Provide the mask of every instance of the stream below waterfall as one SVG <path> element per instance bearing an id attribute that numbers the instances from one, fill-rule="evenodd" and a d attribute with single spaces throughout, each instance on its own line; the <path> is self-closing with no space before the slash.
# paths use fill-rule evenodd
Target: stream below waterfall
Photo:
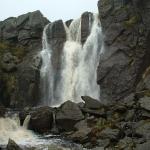
<path id="1" fill-rule="evenodd" d="M 10 111 L 12 112 L 7 113 L 5 117 L 6 118 L 0 118 L 0 149 L 5 150 L 8 143 L 9 138 L 16 142 L 23 150 L 84 150 L 84 148 L 80 145 L 75 144 L 69 141 L 64 140 L 63 138 L 57 135 L 47 134 L 49 135 L 39 135 L 30 130 L 27 129 L 29 118 L 31 117 L 27 116 L 23 124 L 23 126 L 20 126 L 20 121 L 18 115 L 18 113 L 14 112 Z"/>

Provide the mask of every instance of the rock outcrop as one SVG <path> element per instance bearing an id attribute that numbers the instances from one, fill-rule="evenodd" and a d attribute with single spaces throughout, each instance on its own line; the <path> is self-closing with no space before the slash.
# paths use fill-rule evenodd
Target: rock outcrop
<path id="1" fill-rule="evenodd" d="M 101 56 L 99 65 L 97 73 L 97 81 L 101 88 L 101 100 L 103 101 L 120 100 L 124 97 L 135 91 L 136 87 L 138 83 L 142 78 L 142 74 L 149 65 L 150 64 L 149 60 L 150 56 L 149 49 L 149 38 L 150 34 L 149 25 L 150 21 L 149 16 L 150 10 L 148 9 L 150 6 L 150 2 L 146 1 L 134 0 L 130 1 L 126 0 L 102 0 L 98 1 L 99 15 L 103 31 L 105 36 L 104 41 L 105 51 Z"/>
<path id="2" fill-rule="evenodd" d="M 20 16 L 16 18 L 12 17 L 0 22 L 0 84 L 1 82 L 0 88 L 0 102 L 4 104 L 5 106 L 10 107 L 16 107 L 33 106 L 37 104 L 38 102 L 39 79 L 39 69 L 41 64 L 41 60 L 37 55 L 39 51 L 42 47 L 42 43 L 41 41 L 43 29 L 45 25 L 50 22 L 42 15 L 40 11 L 34 11 L 36 12 L 31 12 Z"/>

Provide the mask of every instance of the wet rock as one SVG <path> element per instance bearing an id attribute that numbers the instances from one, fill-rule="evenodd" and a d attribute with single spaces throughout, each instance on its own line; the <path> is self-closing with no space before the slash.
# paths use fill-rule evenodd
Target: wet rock
<path id="1" fill-rule="evenodd" d="M 85 103 L 85 107 L 84 105 L 85 108 L 94 109 L 99 109 L 103 107 L 104 107 L 99 101 L 88 96 L 81 96 L 82 99 Z"/>
<path id="2" fill-rule="evenodd" d="M 71 20 L 68 20 L 65 22 L 67 26 L 68 27 L 69 27 L 73 20 L 74 19 L 69 19 Z"/>
<path id="3" fill-rule="evenodd" d="M 13 140 L 9 139 L 7 147 L 7 150 L 22 150 Z"/>
<path id="4" fill-rule="evenodd" d="M 51 130 L 53 122 L 53 110 L 49 107 L 40 107 L 42 108 L 38 108 L 34 110 L 29 114 L 31 114 L 31 118 L 29 124 L 29 129 L 30 129 L 36 132 L 41 133 L 46 133 Z"/>
<path id="5" fill-rule="evenodd" d="M 1 104 L 0 105 L 0 117 L 4 117 L 5 115 L 6 110 L 4 106 Z"/>
<path id="6" fill-rule="evenodd" d="M 81 19 L 81 43 L 84 44 L 86 40 L 90 33 L 92 24 L 93 22 L 93 14 L 89 12 L 86 12 L 82 14 Z"/>
<path id="7" fill-rule="evenodd" d="M 84 116 L 78 106 L 78 105 L 70 101 L 68 101 L 63 104 L 61 106 L 56 113 L 56 123 L 57 125 L 61 130 L 70 131 L 74 130 L 74 125 L 81 120 L 85 119 L 84 118 Z"/>

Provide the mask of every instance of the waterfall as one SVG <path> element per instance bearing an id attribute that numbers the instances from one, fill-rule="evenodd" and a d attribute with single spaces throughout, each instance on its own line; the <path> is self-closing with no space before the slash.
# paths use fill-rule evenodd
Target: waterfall
<path id="1" fill-rule="evenodd" d="M 15 114 L 15 115 L 10 118 L 11 117 L 0 118 L 0 145 L 6 145 L 8 142 L 9 138 L 10 138 L 17 142 L 17 143 L 21 143 L 21 144 L 26 141 L 26 142 L 31 140 L 34 141 L 35 139 L 35 135 L 30 131 L 25 128 L 27 127 L 24 127 L 20 126 L 20 122 L 19 117 L 16 116 L 19 116 Z M 24 123 L 24 124 L 28 125 L 25 123 Z"/>
<path id="2" fill-rule="evenodd" d="M 47 104 L 54 105 L 58 105 L 66 101 L 66 100 L 70 100 L 76 102 L 81 102 L 81 96 L 90 96 L 96 99 L 99 99 L 100 95 L 99 96 L 100 91 L 99 87 L 96 82 L 97 74 L 96 72 L 99 61 L 99 58 L 102 47 L 102 35 L 101 26 L 99 20 L 98 15 L 89 15 L 89 29 L 90 33 L 85 43 L 83 45 L 81 42 L 81 18 L 73 21 L 68 28 L 64 23 L 64 27 L 66 31 L 67 36 L 67 40 L 64 44 L 63 50 L 61 56 L 61 68 L 60 72 L 61 76 L 59 81 L 56 86 L 54 91 L 53 84 L 53 70 L 51 62 L 51 54 L 52 50 L 48 44 L 46 34 L 46 30 L 48 30 L 47 25 L 43 32 L 43 39 L 45 39 L 43 43 L 43 50 L 41 51 L 42 55 L 43 64 L 41 68 L 41 77 L 44 82 L 42 84 L 42 89 L 43 93 L 41 101 L 45 104 L 45 100 L 47 100 Z M 57 100 L 56 98 L 52 95 L 57 95 Z M 47 45 L 46 49 L 44 45 Z"/>
<path id="3" fill-rule="evenodd" d="M 40 85 L 41 83 L 41 98 L 42 104 L 46 105 L 50 105 L 51 104 L 50 100 L 53 100 L 53 79 L 54 81 L 53 73 L 53 69 L 51 59 L 52 51 L 49 44 L 48 45 L 47 36 L 47 32 L 49 25 L 50 24 L 46 25 L 43 31 L 42 42 L 43 47 L 41 52 L 40 53 L 42 60 L 42 64 L 40 72 L 41 80 Z"/>
<path id="4" fill-rule="evenodd" d="M 29 122 L 31 117 L 31 115 L 27 115 L 23 123 L 23 127 L 27 129 L 28 129 Z"/>

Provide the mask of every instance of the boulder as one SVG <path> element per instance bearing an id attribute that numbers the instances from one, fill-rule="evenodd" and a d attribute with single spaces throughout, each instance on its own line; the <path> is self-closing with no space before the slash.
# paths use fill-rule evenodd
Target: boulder
<path id="1" fill-rule="evenodd" d="M 87 120 L 83 120 L 81 121 L 76 124 L 75 124 L 74 128 L 78 131 L 76 131 L 72 134 L 69 136 L 68 137 L 72 139 L 72 140 L 76 142 L 83 143 L 87 141 L 88 140 L 88 136 L 90 133 L 92 129 L 89 127 L 88 126 Z"/>
<path id="2" fill-rule="evenodd" d="M 22 150 L 13 140 L 9 139 L 7 146 L 7 150 Z"/>
<path id="3" fill-rule="evenodd" d="M 101 102 L 88 96 L 81 96 L 82 99 L 85 103 L 85 107 L 84 105 L 85 108 L 94 109 L 99 109 L 103 107 L 105 107 L 100 103 Z"/>
<path id="4" fill-rule="evenodd" d="M 68 101 L 63 104 L 61 106 L 56 113 L 56 125 L 62 130 L 66 131 L 70 131 L 74 130 L 74 125 L 81 120 L 85 119 L 84 118 L 84 116 L 81 111 L 77 104 L 70 101 Z"/>
<path id="5" fill-rule="evenodd" d="M 34 110 L 29 114 L 31 114 L 31 118 L 29 124 L 29 129 L 30 129 L 36 132 L 41 133 L 46 133 L 50 131 L 52 127 L 53 121 L 53 110 L 49 107 L 40 107 L 42 108 L 38 108 Z"/>

